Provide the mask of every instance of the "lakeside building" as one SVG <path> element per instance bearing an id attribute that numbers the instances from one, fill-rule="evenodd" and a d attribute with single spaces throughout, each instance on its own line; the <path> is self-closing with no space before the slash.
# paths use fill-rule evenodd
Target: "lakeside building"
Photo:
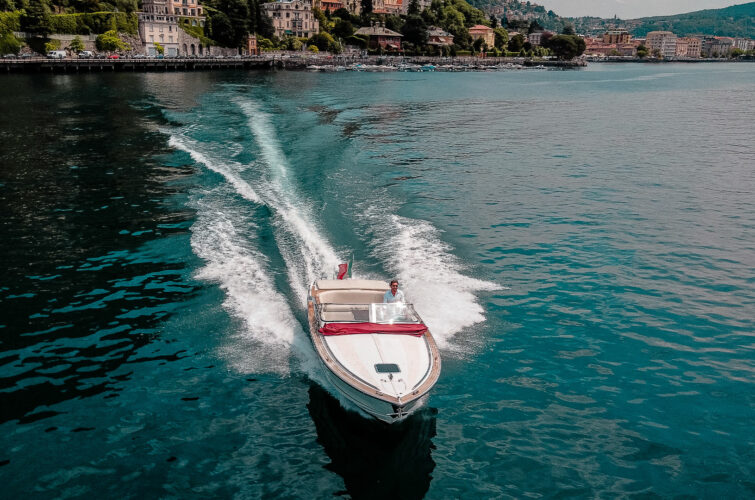
<path id="1" fill-rule="evenodd" d="M 428 29 L 428 45 L 433 45 L 438 47 L 445 46 L 449 46 L 453 45 L 454 36 L 451 34 L 438 27 L 432 26 Z"/>
<path id="2" fill-rule="evenodd" d="M 483 41 L 489 48 L 494 47 L 495 43 L 495 34 L 493 29 L 487 26 L 481 25 L 475 25 L 468 30 L 471 37 L 473 41 L 481 38 Z"/>
<path id="3" fill-rule="evenodd" d="M 384 50 L 397 52 L 401 50 L 401 43 L 402 35 L 389 29 L 385 28 L 384 23 L 373 24 L 369 27 L 363 27 L 356 31 L 355 35 L 368 36 L 368 47 L 374 50 L 380 47 Z"/>
<path id="4" fill-rule="evenodd" d="M 265 3 L 261 6 L 264 13 L 269 16 L 272 20 L 276 36 L 281 37 L 289 36 L 304 37 L 308 38 L 319 33 L 319 22 L 314 16 L 312 12 L 312 4 L 304 0 L 279 0 L 275 2 Z"/>
<path id="5" fill-rule="evenodd" d="M 604 33 L 602 40 L 604 44 L 629 44 L 632 37 L 627 30 L 609 30 Z"/>
<path id="6" fill-rule="evenodd" d="M 734 47 L 734 39 L 727 37 L 718 37 L 714 36 L 712 37 L 704 37 L 702 41 L 702 53 L 707 57 L 727 57 Z"/>
<path id="7" fill-rule="evenodd" d="M 401 14 L 405 14 L 408 7 L 408 1 L 406 6 L 404 5 L 403 0 L 373 0 L 373 14 L 393 14 L 397 15 Z"/>
<path id="8" fill-rule="evenodd" d="M 744 38 L 734 38 L 733 40 L 734 44 L 734 48 L 739 49 L 745 51 L 751 50 L 755 50 L 755 40 L 748 39 Z"/>
<path id="9" fill-rule="evenodd" d="M 542 42 L 542 38 L 545 32 L 543 31 L 535 31 L 537 32 L 530 33 L 527 37 L 527 41 L 533 46 L 540 46 Z"/>
<path id="10" fill-rule="evenodd" d="M 181 0 L 181 2 L 172 0 L 143 0 L 142 11 L 137 12 L 138 22 L 138 30 L 142 46 L 141 54 L 156 55 L 158 51 L 156 43 L 163 47 L 165 56 L 172 57 L 183 55 L 203 55 L 204 49 L 200 40 L 190 35 L 180 28 L 179 22 L 186 22 L 193 26 L 204 27 L 205 19 L 202 7 L 194 0 Z"/>
<path id="11" fill-rule="evenodd" d="M 585 55 L 596 57 L 621 56 L 626 57 L 632 57 L 636 56 L 637 48 L 639 44 L 638 40 L 631 41 L 627 43 L 606 43 L 603 38 L 585 38 Z"/>
<path id="12" fill-rule="evenodd" d="M 319 0 L 319 2 L 315 2 L 315 6 L 324 12 L 329 12 L 331 13 L 341 8 L 345 8 L 345 4 L 339 0 Z"/>
<path id="13" fill-rule="evenodd" d="M 676 54 L 676 44 L 677 38 L 674 33 L 667 31 L 652 31 L 647 34 L 646 41 L 646 46 L 652 55 L 657 52 L 664 58 L 673 58 Z"/>
<path id="14" fill-rule="evenodd" d="M 677 39 L 675 55 L 678 57 L 687 58 L 699 58 L 701 54 L 702 40 L 695 37 L 681 37 Z"/>

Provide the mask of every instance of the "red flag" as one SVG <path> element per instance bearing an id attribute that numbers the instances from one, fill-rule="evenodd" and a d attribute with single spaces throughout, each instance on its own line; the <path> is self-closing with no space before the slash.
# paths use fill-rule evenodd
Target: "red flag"
<path id="1" fill-rule="evenodd" d="M 349 266 L 348 263 L 340 263 L 338 267 L 338 272 L 337 279 L 342 280 L 346 275 L 348 271 Z"/>

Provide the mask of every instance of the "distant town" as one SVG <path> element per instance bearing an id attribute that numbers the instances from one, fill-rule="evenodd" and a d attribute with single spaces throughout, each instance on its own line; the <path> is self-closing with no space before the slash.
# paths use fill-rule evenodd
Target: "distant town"
<path id="1" fill-rule="evenodd" d="M 58 6 L 59 14 L 27 8 L 0 12 L 0 49 L 3 59 L 26 59 L 44 56 L 51 59 L 128 58 L 168 59 L 173 58 L 220 58 L 258 56 L 267 53 L 345 54 L 364 57 L 372 55 L 501 58 L 526 58 L 537 61 L 586 59 L 591 61 L 641 59 L 662 61 L 749 58 L 755 54 L 755 40 L 741 37 L 707 36 L 678 36 L 670 31 L 652 31 L 643 37 L 634 37 L 627 29 L 608 29 L 598 37 L 577 33 L 573 26 L 567 25 L 558 33 L 544 29 L 536 20 L 510 19 L 486 13 L 460 0 L 292 0 L 258 3 L 254 0 L 240 4 L 241 14 L 228 15 L 213 8 L 208 12 L 197 0 L 143 0 L 140 10 L 135 10 L 136 1 L 126 0 L 135 8 L 131 11 L 82 13 Z"/>

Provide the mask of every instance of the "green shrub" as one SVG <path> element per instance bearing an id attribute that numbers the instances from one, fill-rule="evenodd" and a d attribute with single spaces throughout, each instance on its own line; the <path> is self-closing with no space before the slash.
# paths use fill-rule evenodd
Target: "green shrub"
<path id="1" fill-rule="evenodd" d="M 0 34 L 10 33 L 14 31 L 20 31 L 20 21 L 21 11 L 16 11 L 12 12 L 0 12 Z"/>
<path id="2" fill-rule="evenodd" d="M 119 39 L 117 32 L 111 30 L 98 36 L 96 40 L 96 45 L 98 50 L 114 52 L 112 51 L 118 51 L 131 50 L 131 47 Z"/>
<path id="3" fill-rule="evenodd" d="M 79 36 L 76 36 L 71 42 L 69 45 L 69 49 L 77 53 L 83 51 L 85 47 L 83 43 L 83 42 Z"/>
<path id="4" fill-rule="evenodd" d="M 201 43 L 206 46 L 216 45 L 216 43 L 205 35 L 203 26 L 193 26 L 191 23 L 190 18 L 185 18 L 183 17 L 179 19 L 179 26 L 183 31 L 192 36 L 200 40 Z"/>
<path id="5" fill-rule="evenodd" d="M 0 54 L 10 54 L 8 53 L 18 54 L 20 49 L 23 44 L 22 41 L 15 37 L 12 33 L 8 32 L 0 36 Z"/>
<path id="6" fill-rule="evenodd" d="M 54 39 L 45 43 L 45 51 L 46 53 L 51 51 L 58 50 L 60 49 L 61 43 L 59 40 Z"/>

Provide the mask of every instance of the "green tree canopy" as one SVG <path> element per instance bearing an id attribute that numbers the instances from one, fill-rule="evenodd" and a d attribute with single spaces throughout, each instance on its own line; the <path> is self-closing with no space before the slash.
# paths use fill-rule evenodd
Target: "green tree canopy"
<path id="1" fill-rule="evenodd" d="M 25 14 L 21 17 L 21 27 L 23 31 L 41 35 L 46 35 L 50 33 L 50 19 L 51 13 L 50 4 L 45 0 L 30 0 L 28 6 L 25 10 Z"/>
<path id="2" fill-rule="evenodd" d="M 77 53 L 82 51 L 84 50 L 84 46 L 83 42 L 79 36 L 76 36 L 71 42 L 69 46 L 69 48 L 73 51 Z"/>
<path id="3" fill-rule="evenodd" d="M 425 46 L 428 40 L 428 29 L 422 17 L 418 15 L 409 15 L 400 32 L 404 35 L 404 40 L 416 46 Z"/>
<path id="4" fill-rule="evenodd" d="M 495 47 L 501 50 L 505 49 L 508 43 L 508 35 L 507 31 L 503 28 L 499 27 L 500 28 L 494 28 L 495 40 Z"/>
<path id="5" fill-rule="evenodd" d="M 514 36 L 508 41 L 508 50 L 512 52 L 519 52 L 523 49 L 525 41 L 524 37 L 520 32 Z"/>
<path id="6" fill-rule="evenodd" d="M 560 60 L 570 60 L 584 53 L 586 46 L 583 39 L 575 35 L 555 35 L 548 40 L 548 47 Z"/>
<path id="7" fill-rule="evenodd" d="M 337 37 L 344 39 L 348 38 L 354 34 L 355 30 L 351 22 L 348 20 L 339 19 L 335 24 L 333 30 L 333 34 Z"/>
<path id="8" fill-rule="evenodd" d="M 118 51 L 130 50 L 130 46 L 124 43 L 118 36 L 117 31 L 109 31 L 99 35 L 96 39 L 96 46 L 98 50 L 111 52 Z"/>

